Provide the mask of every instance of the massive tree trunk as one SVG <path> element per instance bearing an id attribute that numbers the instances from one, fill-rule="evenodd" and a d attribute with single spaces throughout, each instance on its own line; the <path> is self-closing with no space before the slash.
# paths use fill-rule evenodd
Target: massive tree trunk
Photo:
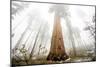
<path id="1" fill-rule="evenodd" d="M 60 16 L 59 15 L 55 15 L 54 26 L 52 36 L 51 45 L 50 52 L 47 58 L 47 60 L 57 61 L 64 60 L 68 59 L 68 56 L 65 51 L 63 39 L 61 26 L 60 21 Z"/>

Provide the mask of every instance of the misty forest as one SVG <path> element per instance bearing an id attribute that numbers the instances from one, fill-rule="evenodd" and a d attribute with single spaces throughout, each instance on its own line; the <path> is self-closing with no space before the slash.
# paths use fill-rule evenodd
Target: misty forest
<path id="1" fill-rule="evenodd" d="M 95 61 L 96 59 L 95 51 L 96 53 L 95 45 L 96 47 L 95 38 L 95 25 L 96 21 L 95 16 L 95 8 L 96 7 L 92 6 L 74 5 L 60 4 L 40 3 L 30 2 L 28 2 L 12 1 L 11 10 L 11 59 L 12 65 L 29 65 L 34 64 L 32 65 L 41 64 L 45 64 L 64 63 L 82 62 L 86 62 Z"/>

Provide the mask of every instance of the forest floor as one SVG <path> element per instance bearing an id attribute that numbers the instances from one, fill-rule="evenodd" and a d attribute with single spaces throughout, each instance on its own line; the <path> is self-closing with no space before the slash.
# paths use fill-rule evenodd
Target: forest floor
<path id="1" fill-rule="evenodd" d="M 50 64 L 56 64 L 69 63 L 75 63 L 86 62 L 95 61 L 95 58 L 92 59 L 91 57 L 72 57 L 74 58 L 70 58 L 64 61 L 49 61 L 45 59 L 32 60 L 27 62 L 25 61 L 20 61 L 18 62 L 12 61 L 12 65 L 19 65 L 17 66 L 24 65 L 37 65 Z"/>

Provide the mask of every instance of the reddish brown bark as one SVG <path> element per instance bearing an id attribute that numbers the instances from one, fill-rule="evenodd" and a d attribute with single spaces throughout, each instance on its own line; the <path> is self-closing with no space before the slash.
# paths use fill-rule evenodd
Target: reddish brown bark
<path id="1" fill-rule="evenodd" d="M 55 16 L 54 25 L 52 36 L 51 45 L 50 52 L 47 58 L 47 60 L 52 60 L 57 61 L 64 60 L 68 59 L 68 56 L 65 51 L 63 39 L 62 32 L 62 30 L 60 22 L 60 17 L 59 16 Z"/>

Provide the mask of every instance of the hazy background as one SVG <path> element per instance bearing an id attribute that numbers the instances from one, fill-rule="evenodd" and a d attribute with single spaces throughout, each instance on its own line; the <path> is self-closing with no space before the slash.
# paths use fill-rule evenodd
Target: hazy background
<path id="1" fill-rule="evenodd" d="M 13 5 L 15 3 L 22 5 L 16 12 L 12 14 L 12 50 L 18 43 L 19 47 L 17 48 L 21 48 L 23 44 L 25 44 L 25 48 L 30 51 L 31 51 L 34 44 L 35 39 L 36 35 L 39 30 L 40 26 L 41 26 L 40 32 L 38 38 L 38 42 L 36 43 L 35 52 L 33 53 L 37 54 L 39 49 L 39 45 L 41 44 L 43 48 L 44 47 L 46 48 L 43 50 L 47 50 L 46 56 L 49 52 L 51 43 L 52 31 L 53 31 L 54 17 L 54 13 L 51 13 L 49 12 L 50 8 L 55 4 L 41 3 L 27 2 L 23 2 L 13 1 L 12 3 L 12 11 L 14 10 L 13 8 L 15 8 L 16 9 L 17 7 Z M 73 5 L 64 5 L 62 4 L 66 10 L 65 12 L 69 15 L 65 17 L 61 17 L 61 22 L 63 37 L 65 49 L 68 54 L 70 54 L 70 52 L 73 52 L 73 46 L 71 42 L 69 30 L 67 23 L 71 25 L 73 35 L 70 35 L 73 36 L 75 42 L 74 43 L 76 51 L 81 52 L 80 50 L 95 50 L 95 38 L 91 37 L 91 33 L 88 31 L 83 30 L 89 25 L 92 23 L 93 16 L 95 15 L 95 7 L 89 6 Z M 26 28 L 27 30 L 25 33 Z M 61 5 L 59 4 L 58 4 L 56 5 Z M 23 34 L 23 38 L 22 36 Z M 21 38 L 23 39 L 20 39 Z"/>

